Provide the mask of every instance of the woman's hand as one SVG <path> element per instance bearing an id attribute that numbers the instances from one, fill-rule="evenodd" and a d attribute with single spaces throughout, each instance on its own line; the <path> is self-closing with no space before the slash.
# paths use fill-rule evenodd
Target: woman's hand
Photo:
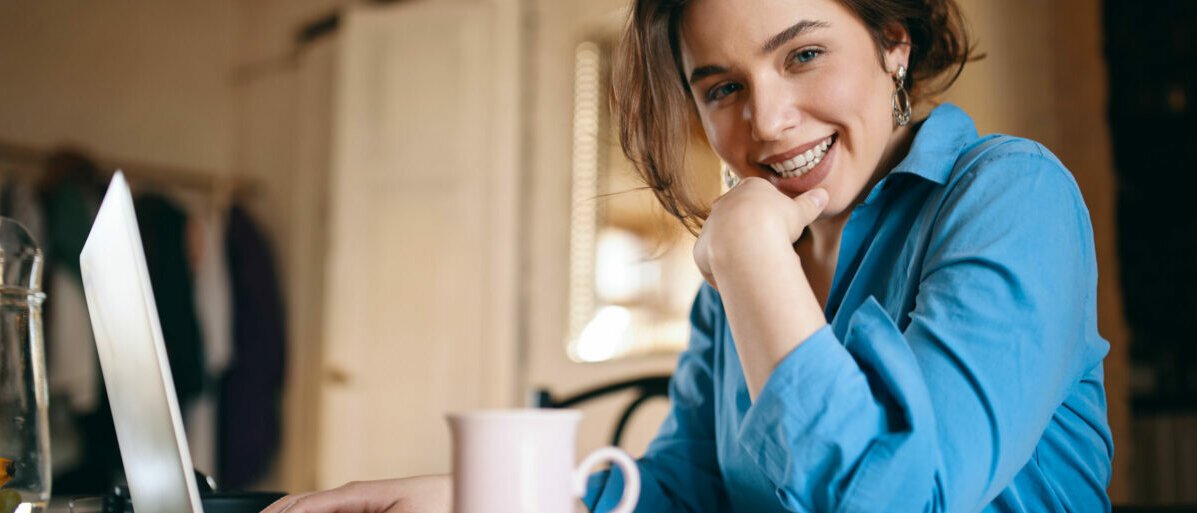
<path id="1" fill-rule="evenodd" d="M 763 179 L 749 178 L 742 181 L 714 203 L 711 212 L 695 245 L 694 258 L 705 279 L 720 292 L 730 328 L 737 348 L 751 399 L 755 399 L 778 363 L 798 345 L 826 323 L 822 309 L 807 280 L 793 245 L 806 227 L 818 217 L 827 203 L 827 191 L 817 188 L 792 199 Z"/>
<path id="2" fill-rule="evenodd" d="M 452 492 L 451 478 L 447 475 L 436 475 L 398 479 L 356 482 L 352 482 L 333 489 L 286 496 L 265 509 L 263 513 L 450 513 Z"/>
<path id="3" fill-rule="evenodd" d="M 806 226 L 815 220 L 826 205 L 828 196 L 824 189 L 814 189 L 792 199 L 782 193 L 764 179 L 749 176 L 713 203 L 711 211 L 695 244 L 693 254 L 696 264 L 707 282 L 719 290 L 717 278 L 728 277 L 733 279 L 744 266 L 753 266 L 765 261 L 776 261 L 777 252 L 794 255 L 792 243 L 799 238 Z"/>

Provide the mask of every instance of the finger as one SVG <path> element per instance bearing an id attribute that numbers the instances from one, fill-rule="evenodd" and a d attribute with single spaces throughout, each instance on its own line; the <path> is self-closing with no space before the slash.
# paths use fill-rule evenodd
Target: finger
<path id="1" fill-rule="evenodd" d="M 822 188 L 816 188 L 794 198 L 793 201 L 795 208 L 791 210 L 790 229 L 791 240 L 796 240 L 807 226 L 816 220 L 827 204 L 829 196 L 827 191 Z"/>
<path id="2" fill-rule="evenodd" d="M 338 493 L 339 488 L 320 492 L 313 492 L 299 495 L 292 501 L 284 505 L 277 513 L 320 513 L 336 511 L 340 511 L 344 508 L 352 506 L 347 498 Z"/>
<path id="3" fill-rule="evenodd" d="M 707 271 L 703 271 L 702 274 L 705 281 L 713 288 L 717 291 L 719 290 L 713 274 Z"/>
<path id="4" fill-rule="evenodd" d="M 349 483 L 340 487 L 322 491 L 305 493 L 286 497 L 276 503 L 281 507 L 276 513 L 320 513 L 343 512 L 368 513 L 377 509 L 364 503 L 358 493 L 353 492 L 353 483 Z M 268 510 L 261 513 L 267 513 Z"/>
<path id="5" fill-rule="evenodd" d="M 709 242 L 709 235 L 703 232 L 696 241 L 692 250 L 692 257 L 698 269 L 706 282 L 710 284 L 713 288 L 718 289 L 715 279 L 710 267 Z"/>
<path id="6" fill-rule="evenodd" d="M 307 492 L 309 493 L 287 495 L 277 500 L 260 513 L 281 513 L 291 507 L 295 502 L 308 495 L 312 492 Z"/>

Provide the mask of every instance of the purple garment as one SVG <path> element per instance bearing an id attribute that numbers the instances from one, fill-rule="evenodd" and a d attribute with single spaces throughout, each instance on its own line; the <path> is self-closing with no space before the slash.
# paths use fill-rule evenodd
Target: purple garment
<path id="1" fill-rule="evenodd" d="M 226 237 L 232 296 L 233 356 L 220 384 L 220 417 L 218 423 L 219 482 L 222 488 L 237 489 L 250 486 L 268 470 L 279 448 L 282 386 L 284 382 L 285 344 L 284 312 L 271 250 L 263 234 L 242 208 L 235 206 L 230 210 Z"/>

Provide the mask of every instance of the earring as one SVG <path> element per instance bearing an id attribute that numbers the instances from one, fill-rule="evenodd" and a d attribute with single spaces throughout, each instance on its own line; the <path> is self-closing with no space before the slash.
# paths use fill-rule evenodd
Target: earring
<path id="1" fill-rule="evenodd" d="M 893 78 L 895 85 L 895 90 L 892 99 L 892 107 L 894 120 L 900 126 L 905 126 L 909 123 L 911 115 L 911 106 L 910 97 L 905 87 L 905 83 L 907 74 L 907 68 L 903 65 L 899 65 L 896 73 Z"/>
<path id="2" fill-rule="evenodd" d="M 740 180 L 740 178 L 733 173 L 729 165 L 725 164 L 722 171 L 722 175 L 724 183 L 729 190 L 737 185 Z"/>

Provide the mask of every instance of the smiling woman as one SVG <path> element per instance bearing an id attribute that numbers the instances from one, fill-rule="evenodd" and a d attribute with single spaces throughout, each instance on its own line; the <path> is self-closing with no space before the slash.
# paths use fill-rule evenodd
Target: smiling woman
<path id="1" fill-rule="evenodd" d="M 1068 170 L 1044 146 L 1011 136 L 979 136 L 969 116 L 948 103 L 915 120 L 911 109 L 949 87 L 973 55 L 957 5 L 949 0 L 637 0 L 634 4 L 612 90 L 624 150 L 666 209 L 699 235 L 693 258 L 707 282 L 694 302 L 690 347 L 680 358 L 671 388 L 672 411 L 640 463 L 642 511 L 1107 511 L 1112 444 L 1106 418 L 1102 363 L 1109 346 L 1096 330 L 1096 265 L 1088 211 Z M 682 140 L 692 123 L 700 123 L 713 150 L 741 182 L 708 207 L 691 195 L 685 178 Z M 618 472 L 593 475 L 587 504 L 595 511 L 607 511 L 623 489 Z"/>

